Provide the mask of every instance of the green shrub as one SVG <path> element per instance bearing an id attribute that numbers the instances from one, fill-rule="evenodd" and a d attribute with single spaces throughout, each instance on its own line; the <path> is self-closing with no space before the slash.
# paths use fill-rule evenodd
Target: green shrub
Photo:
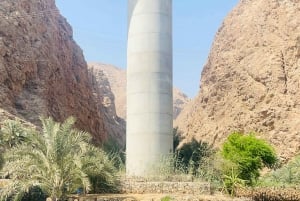
<path id="1" fill-rule="evenodd" d="M 207 143 L 206 142 L 198 141 L 193 138 L 191 141 L 184 144 L 175 151 L 177 159 L 181 164 L 180 163 L 180 168 L 182 168 L 183 168 L 186 173 L 191 173 L 189 174 L 196 175 L 197 171 L 202 163 L 204 162 L 205 158 L 207 158 L 211 155 L 213 154 L 213 150 L 211 146 Z M 179 168 L 179 167 L 175 164 L 175 168 Z"/>
<path id="2" fill-rule="evenodd" d="M 277 158 L 274 149 L 266 142 L 264 140 L 258 139 L 252 134 L 244 135 L 240 133 L 232 133 L 227 139 L 223 145 L 221 152 L 224 158 L 232 162 L 237 165 L 240 179 L 246 180 L 248 185 L 252 185 L 258 179 L 259 175 L 259 171 L 264 167 L 271 167 L 276 164 Z"/>
<path id="3" fill-rule="evenodd" d="M 282 167 L 272 171 L 269 173 L 263 176 L 260 180 L 260 185 L 265 186 L 299 186 L 300 184 L 300 156 L 296 156 L 286 164 L 282 166 Z"/>

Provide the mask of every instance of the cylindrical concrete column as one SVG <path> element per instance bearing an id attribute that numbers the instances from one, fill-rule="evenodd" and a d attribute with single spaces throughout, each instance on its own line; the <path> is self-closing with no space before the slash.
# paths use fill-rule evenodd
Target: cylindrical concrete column
<path id="1" fill-rule="evenodd" d="M 128 0 L 129 8 L 128 42 L 127 55 L 127 125 L 126 148 L 126 167 L 128 176 L 146 176 L 155 166 L 160 158 L 167 155 L 173 151 L 173 136 L 172 131 L 173 127 L 172 90 L 172 0 Z"/>

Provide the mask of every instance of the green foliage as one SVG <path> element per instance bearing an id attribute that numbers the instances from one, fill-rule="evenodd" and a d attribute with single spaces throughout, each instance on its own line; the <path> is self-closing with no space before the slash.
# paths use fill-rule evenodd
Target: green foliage
<path id="1" fill-rule="evenodd" d="M 173 131 L 174 138 L 173 143 L 174 147 L 178 149 L 174 149 L 174 153 L 160 159 L 159 163 L 158 163 L 151 169 L 153 170 L 147 178 L 151 180 L 178 181 L 186 181 L 203 180 L 210 181 L 215 180 L 206 177 L 215 177 L 215 173 L 211 166 L 213 161 L 213 156 L 215 152 L 211 146 L 204 142 L 199 142 L 194 139 L 190 142 L 182 143 L 183 137 L 176 127 Z M 208 172 L 211 174 L 208 176 Z"/>
<path id="2" fill-rule="evenodd" d="M 232 168 L 236 169 L 236 165 L 229 161 L 224 159 L 221 155 L 217 152 L 204 159 L 197 171 L 197 172 L 196 176 L 204 181 L 209 182 L 213 185 L 217 187 L 217 186 L 221 187 L 223 184 L 223 176 L 231 173 Z"/>
<path id="3" fill-rule="evenodd" d="M 171 201 L 173 199 L 169 196 L 164 196 L 166 197 L 161 198 L 161 201 Z"/>
<path id="4" fill-rule="evenodd" d="M 237 170 L 233 168 L 232 167 L 230 174 L 224 174 L 223 179 L 223 183 L 224 187 L 228 194 L 232 195 L 230 196 L 235 196 L 237 188 L 241 188 L 241 187 L 245 186 L 245 180 L 243 180 L 239 178 L 239 174 Z"/>
<path id="5" fill-rule="evenodd" d="M 7 149 L 17 145 L 21 143 L 25 140 L 28 130 L 29 129 L 24 128 L 20 122 L 18 121 L 11 120 L 8 120 L 4 121 L 2 126 L 0 130 L 0 145 L 2 149 Z"/>
<path id="6" fill-rule="evenodd" d="M 151 169 L 153 170 L 147 174 L 147 180 L 156 181 L 176 181 L 180 180 L 181 181 L 186 179 L 184 178 L 186 175 L 183 170 L 184 169 L 176 168 L 173 166 L 176 164 L 180 165 L 180 162 L 177 161 L 177 158 L 175 154 L 170 154 L 170 155 L 162 157 L 159 160 Z"/>
<path id="7" fill-rule="evenodd" d="M 125 152 L 125 148 L 121 147 L 117 142 L 115 139 L 109 138 L 102 146 L 103 150 L 108 154 L 109 159 L 113 162 L 115 167 L 120 171 L 125 171 L 125 163 L 126 157 Z"/>
<path id="8" fill-rule="evenodd" d="M 280 168 L 272 171 L 260 179 L 260 185 L 265 186 L 299 186 L 300 184 L 300 156 L 297 156 Z"/>
<path id="9" fill-rule="evenodd" d="M 114 159 L 105 153 L 104 151 L 94 147 L 90 147 L 90 148 L 86 153 L 83 159 L 83 166 L 84 172 L 88 175 L 91 185 L 91 193 L 107 193 L 116 192 L 120 189 L 118 189 L 119 184 L 119 180 L 118 176 L 116 167 L 115 169 L 115 164 Z"/>
<path id="10" fill-rule="evenodd" d="M 191 174 L 196 175 L 197 171 L 202 163 L 205 161 L 203 160 L 211 155 L 212 155 L 213 151 L 212 147 L 205 142 L 199 141 L 201 142 L 199 142 L 193 138 L 192 141 L 184 144 L 179 148 L 176 151 L 177 160 L 180 161 L 180 168 L 182 168 L 183 167 L 185 172 Z M 178 168 L 176 163 L 174 168 Z"/>
<path id="11" fill-rule="evenodd" d="M 27 130 L 23 127 L 20 127 L 21 133 L 26 132 L 27 133 L 22 142 L 5 151 L 5 164 L 2 171 L 4 176 L 10 176 L 10 183 L 0 192 L 0 200 L 5 200 L 12 195 L 14 201 L 18 201 L 29 193 L 29 190 L 37 187 L 53 199 L 64 200 L 67 194 L 75 192 L 78 188 L 82 188 L 84 192 L 93 191 L 93 183 L 88 178 L 96 176 L 104 183 L 108 185 L 112 185 L 116 179 L 115 168 L 103 151 L 97 149 L 89 144 L 91 139 L 89 134 L 75 129 L 73 127 L 75 121 L 74 118 L 69 118 L 62 124 L 54 122 L 52 118 L 41 119 L 43 128 L 41 131 Z"/>
<path id="12" fill-rule="evenodd" d="M 277 158 L 274 150 L 268 143 L 263 140 L 256 138 L 253 134 L 245 135 L 238 133 L 232 133 L 227 139 L 223 145 L 221 152 L 224 158 L 232 162 L 237 165 L 240 179 L 247 180 L 247 184 L 251 185 L 256 181 L 259 176 L 259 170 L 265 167 L 272 167 L 277 162 Z"/>
<path id="13" fill-rule="evenodd" d="M 0 171 L 2 169 L 5 161 L 4 160 L 3 154 L 2 153 L 4 152 L 1 152 L 0 155 Z"/>
<path id="14" fill-rule="evenodd" d="M 5 161 L 4 160 L 3 154 L 5 151 L 5 150 L 17 145 L 24 141 L 27 134 L 27 130 L 22 128 L 22 126 L 20 122 L 19 121 L 7 120 L 5 121 L 4 121 L 2 127 L 1 125 L 0 134 L 0 168 L 1 170 L 3 166 Z"/>
<path id="15" fill-rule="evenodd" d="M 23 196 L 21 201 L 45 201 L 47 197 L 43 191 L 38 187 L 32 187 L 34 188 L 30 188 L 28 192 L 23 195 L 25 196 Z"/>

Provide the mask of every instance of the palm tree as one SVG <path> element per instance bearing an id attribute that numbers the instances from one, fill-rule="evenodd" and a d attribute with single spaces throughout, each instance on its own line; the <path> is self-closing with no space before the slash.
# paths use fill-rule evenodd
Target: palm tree
<path id="1" fill-rule="evenodd" d="M 2 124 L 1 126 L 0 133 L 0 170 L 1 170 L 4 163 L 3 152 L 4 154 L 5 150 L 11 148 L 16 145 L 22 143 L 20 142 L 24 141 L 24 136 L 26 135 L 26 131 L 23 129 L 21 124 L 20 121 L 9 120 L 5 120 Z"/>
<path id="2" fill-rule="evenodd" d="M 88 133 L 74 129 L 73 127 L 75 120 L 71 117 L 61 124 L 56 122 L 51 118 L 41 120 L 43 128 L 40 132 L 33 130 L 27 133 L 26 137 L 23 143 L 17 145 L 5 152 L 5 164 L 2 171 L 4 175 L 10 175 L 11 179 L 9 183 L 0 193 L 0 200 L 5 200 L 12 196 L 14 201 L 19 201 L 31 188 L 38 187 L 45 193 L 54 200 L 65 200 L 67 195 L 75 191 L 81 187 L 85 193 L 91 191 L 91 183 L 89 179 L 89 174 L 100 175 L 104 182 L 110 184 L 114 182 L 116 177 L 116 171 L 113 166 L 113 163 L 109 161 L 105 153 L 89 144 L 91 139 Z"/>

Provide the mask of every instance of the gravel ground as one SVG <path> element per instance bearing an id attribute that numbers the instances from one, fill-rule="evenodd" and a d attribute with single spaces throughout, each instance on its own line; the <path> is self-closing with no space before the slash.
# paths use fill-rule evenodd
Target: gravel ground
<path id="1" fill-rule="evenodd" d="M 178 194 L 116 194 L 112 195 L 91 195 L 86 198 L 88 199 L 84 199 L 82 200 L 87 200 L 108 201 L 161 201 L 163 198 L 168 196 L 171 199 L 167 201 L 251 201 L 250 199 L 242 198 L 232 198 L 228 196 L 220 194 L 212 195 L 198 195 Z"/>

